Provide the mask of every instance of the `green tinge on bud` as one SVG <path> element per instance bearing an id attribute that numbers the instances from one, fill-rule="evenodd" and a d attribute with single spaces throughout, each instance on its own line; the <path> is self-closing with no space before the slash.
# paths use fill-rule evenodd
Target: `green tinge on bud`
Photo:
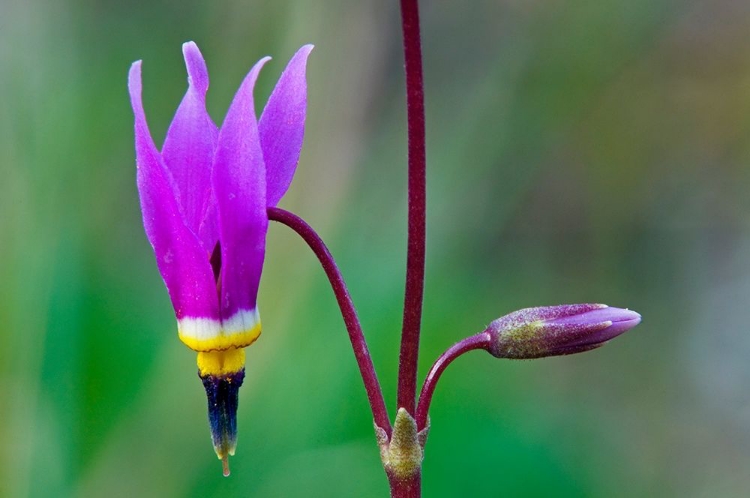
<path id="1" fill-rule="evenodd" d="M 491 339 L 488 351 L 498 358 L 528 359 L 571 354 L 587 351 L 599 347 L 611 339 L 636 326 L 641 320 L 641 315 L 630 310 L 611 307 L 601 304 L 578 304 L 521 309 L 494 321 L 486 329 Z"/>
<path id="2" fill-rule="evenodd" d="M 404 408 L 399 408 L 394 424 L 390 442 L 383 428 L 376 426 L 375 428 L 383 464 L 386 471 L 398 479 L 406 479 L 420 472 L 424 454 L 423 449 L 430 426 L 418 432 L 416 421 Z"/>

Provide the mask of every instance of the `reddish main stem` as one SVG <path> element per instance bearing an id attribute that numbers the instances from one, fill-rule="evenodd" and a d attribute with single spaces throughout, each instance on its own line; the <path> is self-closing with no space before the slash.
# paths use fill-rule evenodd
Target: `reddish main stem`
<path id="1" fill-rule="evenodd" d="M 401 0 L 401 10 L 405 64 L 407 101 L 408 137 L 408 244 L 405 295 L 398 381 L 398 406 L 404 408 L 413 415 L 415 408 L 418 353 L 423 300 L 425 260 L 426 174 L 425 136 L 425 121 L 424 98 L 418 0 Z"/>
<path id="2" fill-rule="evenodd" d="M 385 430 L 390 438 L 391 426 L 381 389 L 356 311 L 342 276 L 330 252 L 318 234 L 303 220 L 294 214 L 279 208 L 271 207 L 266 210 L 270 220 L 279 222 L 289 227 L 300 235 L 309 246 L 318 258 L 329 280 L 340 308 L 349 336 L 360 372 L 364 382 L 368 398 L 376 425 Z"/>
<path id="3" fill-rule="evenodd" d="M 405 479 L 399 479 L 389 475 L 389 480 L 391 491 L 391 498 L 420 498 L 421 494 L 421 472 Z"/>
<path id="4" fill-rule="evenodd" d="M 453 345 L 438 358 L 431 368 L 423 385 L 420 395 L 415 418 L 418 430 L 422 430 L 426 426 L 428 413 L 435 388 L 445 368 L 457 358 L 467 352 L 477 349 L 485 349 L 489 348 L 491 338 L 488 332 L 483 332 L 467 338 Z"/>

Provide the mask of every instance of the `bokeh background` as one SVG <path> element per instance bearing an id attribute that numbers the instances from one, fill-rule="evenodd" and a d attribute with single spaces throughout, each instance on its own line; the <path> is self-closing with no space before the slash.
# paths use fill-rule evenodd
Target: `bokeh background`
<path id="1" fill-rule="evenodd" d="M 309 67 L 308 127 L 298 175 L 282 204 L 316 226 L 337 258 L 358 307 L 389 407 L 394 409 L 405 250 L 405 108 L 397 1 L 369 0 L 164 1 L 0 0 L 0 495 L 4 497 L 295 497 L 385 497 L 387 493 L 364 392 L 332 293 L 312 253 L 287 227 L 272 224 L 260 296 L 265 334 L 248 352 L 247 378 L 240 400 L 238 449 L 231 478 L 224 479 L 210 443 L 203 388 L 196 375 L 195 355 L 178 341 L 170 303 L 142 229 L 136 189 L 132 129 L 125 78 L 131 61 L 143 59 L 145 107 L 159 144 L 186 87 L 180 44 L 193 39 L 201 46 L 212 75 L 208 109 L 219 124 L 243 75 L 259 57 L 273 54 L 255 91 L 260 107 L 289 57 L 304 43 L 316 43 Z M 597 301 L 635 309 L 645 317 L 641 326 L 603 348 L 580 356 L 523 362 L 498 361 L 478 351 L 449 368 L 434 398 L 424 472 L 424 496 L 739 497 L 750 494 L 750 13 L 750 3 L 736 0 L 532 0 L 424 1 L 423 12 L 429 167 L 428 259 L 420 377 L 444 348 L 511 310 L 536 305 Z"/>

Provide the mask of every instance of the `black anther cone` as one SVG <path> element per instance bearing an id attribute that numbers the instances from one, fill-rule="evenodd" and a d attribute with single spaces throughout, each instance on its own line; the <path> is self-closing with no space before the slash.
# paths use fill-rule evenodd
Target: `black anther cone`
<path id="1" fill-rule="evenodd" d="M 245 373 L 244 368 L 240 371 L 223 375 L 199 375 L 205 388 L 208 402 L 208 415 L 211 431 L 213 444 L 217 454 L 221 458 L 226 458 L 227 455 L 234 454 L 237 433 L 236 416 L 238 404 L 238 391 L 243 382 Z"/>

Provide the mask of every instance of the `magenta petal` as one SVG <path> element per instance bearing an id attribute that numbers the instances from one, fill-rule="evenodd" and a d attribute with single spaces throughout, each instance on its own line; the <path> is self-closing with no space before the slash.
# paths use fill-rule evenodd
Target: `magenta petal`
<path id="1" fill-rule="evenodd" d="M 282 74 L 269 99 L 262 114 L 259 124 L 260 139 L 266 166 L 267 192 L 267 206 L 274 207 L 286 192 L 291 182 L 298 163 L 303 141 L 306 113 L 307 87 L 305 74 L 307 59 L 314 45 L 305 45 L 297 51 Z"/>
<path id="2" fill-rule="evenodd" d="M 211 171 L 218 130 L 206 110 L 205 97 L 209 82 L 206 65 L 196 43 L 188 42 L 183 45 L 183 52 L 187 69 L 189 86 L 169 128 L 162 151 L 163 158 L 174 179 L 179 194 L 178 198 L 188 226 L 192 231 L 200 237 L 205 250 L 212 251 L 217 239 L 216 224 L 210 220 L 204 222 L 211 198 Z"/>
<path id="3" fill-rule="evenodd" d="M 135 118 L 137 181 L 145 230 L 148 238 L 154 250 L 158 267 L 167 287 L 178 319 L 188 317 L 218 319 L 219 315 L 216 287 L 207 254 L 194 234 L 186 225 L 175 195 L 174 183 L 169 172 L 166 168 L 149 132 L 142 104 L 141 65 L 139 60 L 132 65 L 129 75 L 128 85 Z"/>
<path id="4" fill-rule="evenodd" d="M 222 318 L 225 324 L 241 311 L 255 310 L 257 293 L 263 263 L 268 222 L 266 211 L 266 183 L 265 168 L 259 137 L 253 99 L 253 90 L 259 71 L 269 58 L 264 58 L 253 67 L 241 85 L 229 109 L 219 134 L 213 169 L 213 184 L 217 202 L 222 261 L 220 298 Z"/>

